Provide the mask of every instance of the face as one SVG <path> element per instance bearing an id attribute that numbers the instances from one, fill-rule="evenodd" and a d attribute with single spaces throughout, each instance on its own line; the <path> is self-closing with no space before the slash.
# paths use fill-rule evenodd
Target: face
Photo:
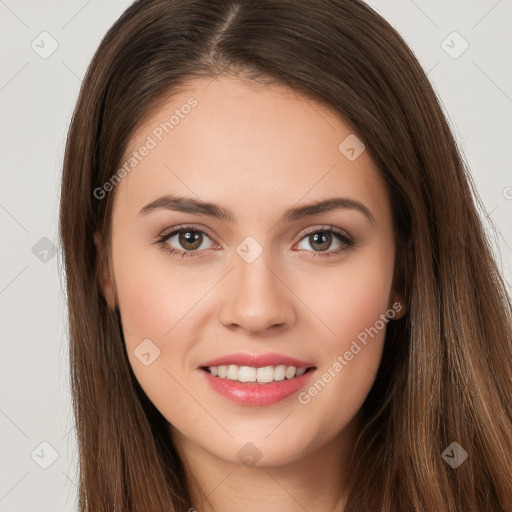
<path id="1" fill-rule="evenodd" d="M 116 302 L 120 310 L 129 360 L 135 375 L 150 400 L 168 421 L 174 441 L 187 440 L 196 450 L 240 465 L 251 455 L 255 464 L 274 465 L 287 464 L 334 442 L 354 422 L 373 383 L 381 359 L 388 316 L 400 317 L 399 297 L 392 289 L 395 249 L 391 211 L 385 186 L 367 151 L 362 151 L 349 126 L 333 111 L 280 86 L 253 86 L 222 76 L 216 79 L 196 79 L 139 127 L 127 150 L 125 172 L 120 172 L 115 188 L 109 268 L 104 270 L 104 294 L 111 306 Z M 304 208 L 330 199 L 323 206 Z"/>

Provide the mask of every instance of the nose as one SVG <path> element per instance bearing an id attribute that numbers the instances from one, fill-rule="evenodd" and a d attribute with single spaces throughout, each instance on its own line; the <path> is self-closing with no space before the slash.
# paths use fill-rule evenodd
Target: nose
<path id="1" fill-rule="evenodd" d="M 294 294 L 290 289 L 282 270 L 270 261 L 265 250 L 253 263 L 248 263 L 235 254 L 234 267 L 223 284 L 223 292 L 226 298 L 220 313 L 220 320 L 224 326 L 232 330 L 244 331 L 253 334 L 288 328 L 296 321 L 296 312 L 293 301 Z"/>

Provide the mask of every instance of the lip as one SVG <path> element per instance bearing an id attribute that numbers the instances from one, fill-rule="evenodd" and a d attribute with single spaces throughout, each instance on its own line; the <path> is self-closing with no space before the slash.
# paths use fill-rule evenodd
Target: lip
<path id="1" fill-rule="evenodd" d="M 257 354 L 239 353 L 237 354 L 231 354 L 214 359 L 201 364 L 199 368 L 206 367 L 228 365 L 246 366 L 259 368 L 259 367 L 283 365 L 306 369 L 314 366 L 314 364 L 291 357 L 275 353 Z"/>
<path id="2" fill-rule="evenodd" d="M 215 391 L 238 404 L 250 406 L 264 406 L 273 404 L 278 402 L 297 392 L 305 386 L 316 372 L 316 368 L 312 368 L 299 377 L 268 383 L 245 383 L 211 375 L 206 369 L 201 368 L 200 373 Z M 206 366 L 216 366 L 216 364 L 209 364 Z"/>

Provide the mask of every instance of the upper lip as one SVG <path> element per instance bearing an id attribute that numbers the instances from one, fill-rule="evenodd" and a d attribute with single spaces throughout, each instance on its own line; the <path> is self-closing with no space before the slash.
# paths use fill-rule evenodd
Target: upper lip
<path id="1" fill-rule="evenodd" d="M 306 369 L 314 366 L 313 364 L 288 356 L 275 353 L 258 354 L 238 353 L 223 356 L 206 362 L 201 365 L 201 367 L 206 367 L 228 365 L 232 365 L 254 367 L 277 366 L 280 365 L 293 366 L 297 368 L 302 368 Z"/>

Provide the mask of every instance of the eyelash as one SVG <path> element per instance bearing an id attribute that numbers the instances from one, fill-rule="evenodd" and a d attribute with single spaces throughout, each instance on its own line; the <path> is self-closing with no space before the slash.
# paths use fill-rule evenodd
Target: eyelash
<path id="1" fill-rule="evenodd" d="M 345 247 L 332 251 L 312 251 L 299 249 L 300 252 L 310 252 L 314 253 L 310 257 L 330 257 L 338 255 L 356 246 L 356 240 L 333 226 L 325 228 L 316 228 L 304 233 L 299 242 L 310 235 L 317 233 L 326 233 L 334 235 Z M 170 255 L 179 255 L 183 258 L 203 257 L 205 250 L 183 251 L 171 247 L 167 242 L 168 239 L 177 234 L 182 232 L 191 231 L 197 233 L 201 233 L 211 239 L 212 237 L 206 232 L 200 229 L 185 225 L 181 225 L 171 231 L 158 236 L 156 243 Z"/>

